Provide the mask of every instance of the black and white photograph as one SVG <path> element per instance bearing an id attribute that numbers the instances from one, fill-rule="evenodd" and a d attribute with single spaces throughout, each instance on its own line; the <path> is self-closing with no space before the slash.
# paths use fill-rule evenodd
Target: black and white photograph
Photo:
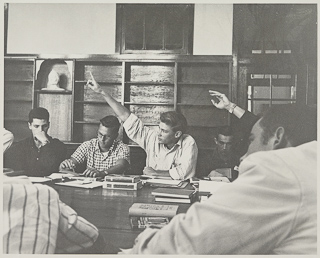
<path id="1" fill-rule="evenodd" d="M 244 2 L 208 0 L 201 1 L 106 1 L 25 1 L 3 0 L 2 32 L 3 52 L 1 76 L 3 83 L 1 95 L 3 143 L 2 210 L 3 255 L 10 254 L 22 255 L 47 254 L 94 256 L 101 255 L 277 255 L 318 257 L 317 203 L 319 194 L 317 173 L 318 65 L 318 1 L 252 1 Z"/>

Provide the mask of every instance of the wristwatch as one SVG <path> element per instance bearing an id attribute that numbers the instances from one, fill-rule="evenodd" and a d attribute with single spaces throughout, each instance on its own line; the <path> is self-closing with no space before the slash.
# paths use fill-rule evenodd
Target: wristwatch
<path id="1" fill-rule="evenodd" d="M 237 105 L 235 103 L 231 103 L 231 105 L 228 111 L 230 111 L 228 112 L 232 114 L 233 113 L 235 108 Z"/>

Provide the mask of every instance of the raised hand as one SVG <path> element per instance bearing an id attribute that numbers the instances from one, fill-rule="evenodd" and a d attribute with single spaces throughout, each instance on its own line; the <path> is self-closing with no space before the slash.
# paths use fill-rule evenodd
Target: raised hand
<path id="1" fill-rule="evenodd" d="M 90 73 L 91 79 L 88 80 L 86 84 L 86 86 L 87 86 L 94 91 L 98 93 L 103 93 L 103 90 L 99 84 L 97 83 L 92 74 L 90 70 Z"/>
<path id="2" fill-rule="evenodd" d="M 42 131 L 38 131 L 40 132 L 36 132 L 34 135 L 34 138 L 38 141 L 43 145 L 49 142 L 46 132 Z"/>
<path id="3" fill-rule="evenodd" d="M 229 108 L 231 103 L 227 97 L 226 96 L 226 95 L 221 93 L 217 91 L 209 90 L 209 94 L 213 97 L 215 98 L 213 99 L 211 99 L 212 104 L 219 109 L 227 109 Z"/>

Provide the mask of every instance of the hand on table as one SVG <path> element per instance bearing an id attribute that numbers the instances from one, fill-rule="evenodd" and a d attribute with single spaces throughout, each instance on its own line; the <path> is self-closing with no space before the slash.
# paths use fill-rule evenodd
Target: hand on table
<path id="1" fill-rule="evenodd" d="M 62 162 L 61 163 L 59 167 L 59 170 L 67 169 L 71 169 L 74 170 L 75 166 L 75 164 L 72 159 L 67 159 Z"/>
<path id="2" fill-rule="evenodd" d="M 155 170 L 151 167 L 145 167 L 143 171 L 144 176 L 145 175 L 154 176 L 158 175 L 156 171 L 157 170 Z"/>
<path id="3" fill-rule="evenodd" d="M 102 177 L 106 176 L 107 173 L 103 171 L 100 171 L 94 168 L 87 168 L 82 174 L 87 177 Z"/>

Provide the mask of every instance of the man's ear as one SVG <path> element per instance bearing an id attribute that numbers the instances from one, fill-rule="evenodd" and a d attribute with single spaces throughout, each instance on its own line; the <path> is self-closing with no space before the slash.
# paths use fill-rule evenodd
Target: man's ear
<path id="1" fill-rule="evenodd" d="M 175 132 L 175 138 L 180 138 L 182 134 L 182 131 L 179 131 Z"/>
<path id="2" fill-rule="evenodd" d="M 32 127 L 30 122 L 28 122 L 28 126 L 30 130 L 31 128 Z"/>
<path id="3" fill-rule="evenodd" d="M 218 141 L 216 137 L 214 137 L 215 144 L 218 144 Z"/>
<path id="4" fill-rule="evenodd" d="M 275 132 L 274 136 L 273 149 L 279 149 L 284 148 L 288 146 L 288 142 L 287 138 L 285 134 L 285 129 L 282 127 L 278 127 Z"/>

